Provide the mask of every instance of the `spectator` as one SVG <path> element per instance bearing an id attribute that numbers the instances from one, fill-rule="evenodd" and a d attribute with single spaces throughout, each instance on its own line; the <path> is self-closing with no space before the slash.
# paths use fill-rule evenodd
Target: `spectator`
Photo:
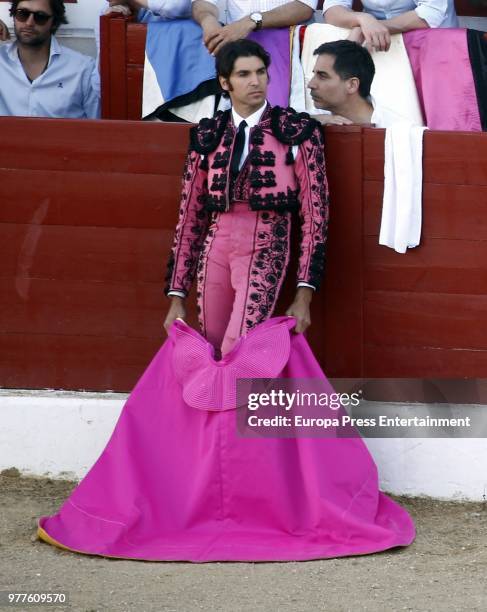
<path id="1" fill-rule="evenodd" d="M 192 0 L 192 12 L 194 20 L 202 26 L 204 42 L 209 52 L 215 55 L 225 43 L 246 38 L 250 32 L 264 28 L 281 28 L 305 22 L 311 19 L 317 4 L 317 0 L 227 0 L 225 15 L 221 15 L 218 6 L 218 0 Z M 220 21 L 225 22 L 225 26 Z"/>
<path id="2" fill-rule="evenodd" d="M 313 77 L 308 84 L 314 104 L 316 108 L 330 111 L 332 115 L 318 115 L 314 117 L 324 124 L 374 124 L 378 127 L 384 128 L 398 122 L 408 120 L 386 107 L 379 107 L 370 95 L 370 89 L 375 73 L 375 67 L 371 56 L 366 48 L 350 40 L 340 40 L 322 44 L 314 52 L 317 58 L 313 73 Z"/>
<path id="3" fill-rule="evenodd" d="M 60 45 L 54 35 L 60 25 L 66 22 L 64 0 L 14 0 L 9 11 L 13 18 L 16 41 L 0 46 L 0 115 L 76 118 L 99 118 L 100 106 L 99 96 L 94 86 L 97 76 L 94 60 L 86 56 Z"/>
<path id="4" fill-rule="evenodd" d="M 352 11 L 353 0 L 325 0 L 323 10 L 325 23 L 351 29 L 350 39 L 360 43 L 365 42 L 369 47 L 379 51 L 387 51 L 390 46 L 390 35 L 416 29 L 441 27 L 446 28 L 458 27 L 458 22 L 454 6 L 454 0 L 363 0 L 364 12 Z"/>
<path id="5" fill-rule="evenodd" d="M 153 16 L 158 16 L 163 19 L 170 19 L 187 18 L 191 17 L 191 0 L 110 0 L 108 10 L 104 11 L 105 15 L 111 12 L 120 12 L 126 15 L 132 14 L 136 17 L 137 21 L 147 21 L 148 18 L 152 19 Z"/>

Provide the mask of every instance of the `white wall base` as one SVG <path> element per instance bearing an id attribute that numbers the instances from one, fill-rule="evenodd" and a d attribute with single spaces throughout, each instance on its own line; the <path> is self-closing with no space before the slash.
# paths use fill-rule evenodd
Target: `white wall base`
<path id="1" fill-rule="evenodd" d="M 114 393 L 80 393 L 56 391 L 20 391 L 0 390 L 0 470 L 15 467 L 23 474 L 58 478 L 81 479 L 97 459 L 107 443 L 127 396 Z M 387 492 L 415 496 L 429 496 L 440 499 L 483 501 L 487 500 L 487 439 L 465 438 L 405 438 L 395 439 L 369 438 L 365 441 L 378 466 L 382 489 Z"/>
<path id="2" fill-rule="evenodd" d="M 48 476 L 55 478 L 79 479 L 84 476 L 103 450 L 112 432 L 127 396 L 123 394 L 52 391 L 1 391 L 0 396 L 0 470 L 11 467 L 17 467 L 21 473 L 28 475 Z"/>
<path id="3" fill-rule="evenodd" d="M 467 438 L 404 438 L 398 439 L 366 438 L 365 441 L 379 469 L 381 488 L 385 491 L 396 494 L 415 496 L 428 496 L 440 499 L 456 500 L 487 501 L 487 439 Z"/>

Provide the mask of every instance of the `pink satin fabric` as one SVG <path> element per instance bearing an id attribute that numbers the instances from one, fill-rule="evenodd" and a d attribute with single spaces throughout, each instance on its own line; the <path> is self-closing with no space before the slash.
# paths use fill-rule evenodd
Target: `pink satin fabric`
<path id="1" fill-rule="evenodd" d="M 419 97 L 427 127 L 435 130 L 482 131 L 475 88 L 468 50 L 466 29 L 445 29 L 439 28 L 415 30 L 403 34 L 404 40 L 414 76 Z"/>
<path id="2" fill-rule="evenodd" d="M 361 438 L 241 438 L 237 433 L 232 391 L 237 378 L 253 375 L 325 379 L 304 337 L 290 333 L 294 321 L 286 316 L 265 321 L 238 340 L 232 351 L 222 361 L 215 361 L 213 348 L 199 333 L 176 320 L 168 338 L 130 395 L 104 452 L 56 515 L 39 519 L 39 536 L 81 553 L 146 560 L 227 561 L 279 561 L 315 559 L 370 553 L 410 544 L 416 536 L 412 519 L 404 509 L 378 490 L 377 468 Z"/>
<path id="3" fill-rule="evenodd" d="M 286 108 L 289 104 L 291 77 L 291 52 L 290 45 L 291 39 L 290 32 L 290 28 L 285 28 L 265 29 L 251 32 L 248 37 L 261 45 L 270 54 L 272 61 L 269 67 L 269 73 L 270 79 L 267 97 L 271 105 L 276 106 L 280 106 Z"/>

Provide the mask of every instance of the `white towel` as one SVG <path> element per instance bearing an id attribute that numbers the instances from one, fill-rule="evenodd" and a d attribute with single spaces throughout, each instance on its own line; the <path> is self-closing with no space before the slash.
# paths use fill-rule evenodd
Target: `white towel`
<path id="1" fill-rule="evenodd" d="M 395 124 L 386 129 L 385 143 L 384 190 L 381 225 L 379 239 L 379 244 L 388 246 L 399 253 L 405 253 L 407 248 L 412 248 L 418 246 L 420 241 L 422 216 L 422 159 L 424 127 L 415 126 L 405 122 Z"/>

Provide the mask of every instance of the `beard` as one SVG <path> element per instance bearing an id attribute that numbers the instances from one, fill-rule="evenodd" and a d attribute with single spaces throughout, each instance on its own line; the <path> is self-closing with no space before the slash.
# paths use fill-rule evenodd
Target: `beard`
<path id="1" fill-rule="evenodd" d="M 19 29 L 15 28 L 15 32 L 16 36 L 18 42 L 25 46 L 34 47 L 41 47 L 49 40 L 51 36 L 51 32 L 43 32 L 35 33 L 35 31 L 26 31 L 23 29 Z"/>

